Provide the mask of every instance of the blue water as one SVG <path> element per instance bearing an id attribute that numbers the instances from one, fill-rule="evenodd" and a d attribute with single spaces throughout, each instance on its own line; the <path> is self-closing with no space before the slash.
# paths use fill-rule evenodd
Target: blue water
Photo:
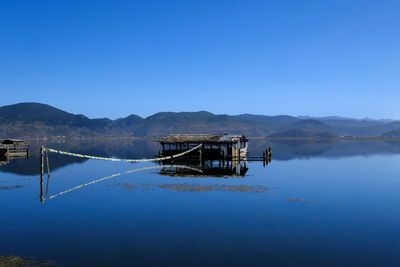
<path id="1" fill-rule="evenodd" d="M 262 162 L 246 162 L 247 171 L 244 177 L 191 177 L 173 177 L 159 174 L 163 167 L 156 163 L 131 164 L 79 159 L 58 155 L 50 155 L 51 176 L 49 182 L 49 196 L 75 186 L 118 173 L 123 174 L 40 202 L 39 162 L 36 145 L 33 149 L 30 159 L 16 159 L 0 167 L 0 199 L 1 203 L 0 230 L 0 255 L 15 255 L 43 260 L 53 260 L 60 266 L 129 266 L 160 265 L 295 266 L 400 266 L 400 144 L 395 142 L 274 142 L 254 142 L 250 143 L 250 154 L 259 155 L 266 146 L 273 146 L 273 161 L 264 167 Z M 138 143 L 127 143 L 46 144 L 52 147 L 101 156 L 112 156 L 141 158 L 150 157 L 158 153 L 158 144 Z M 156 168 L 127 174 L 122 172 L 152 165 Z M 46 195 L 47 176 L 44 178 L 44 199 Z"/>

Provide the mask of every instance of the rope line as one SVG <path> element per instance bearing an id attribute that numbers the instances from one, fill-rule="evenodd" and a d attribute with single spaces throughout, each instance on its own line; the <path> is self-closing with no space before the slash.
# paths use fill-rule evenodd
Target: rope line
<path id="1" fill-rule="evenodd" d="M 49 148 L 44 148 L 46 151 L 60 154 L 65 155 L 83 158 L 112 161 L 119 162 L 142 162 L 161 161 L 166 160 L 174 158 L 180 157 L 193 151 L 200 148 L 203 144 L 199 144 L 199 145 L 181 153 L 169 156 L 156 158 L 146 159 L 126 159 L 114 158 L 100 157 L 94 156 L 75 153 L 67 152 L 55 149 Z"/>
<path id="2" fill-rule="evenodd" d="M 202 173 L 202 170 L 182 165 L 161 165 L 163 166 L 158 166 L 146 167 L 135 169 L 123 172 L 118 173 L 102 178 L 91 181 L 87 183 L 76 186 L 63 191 L 44 198 L 44 200 L 49 200 L 54 198 L 65 194 L 78 189 L 83 188 L 92 184 L 102 181 L 114 178 L 121 175 L 126 174 L 134 173 L 134 172 L 152 169 L 168 167 L 185 168 L 197 171 L 201 173 Z"/>

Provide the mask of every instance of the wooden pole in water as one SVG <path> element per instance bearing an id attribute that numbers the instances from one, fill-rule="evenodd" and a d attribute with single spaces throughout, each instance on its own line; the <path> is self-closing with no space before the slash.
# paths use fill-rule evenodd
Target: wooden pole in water
<path id="1" fill-rule="evenodd" d="M 204 146 L 203 142 L 202 145 L 199 150 L 199 155 L 200 165 L 202 168 L 202 154 Z"/>
<path id="2" fill-rule="evenodd" d="M 40 199 L 42 203 L 43 201 L 43 183 L 44 167 L 44 148 L 45 147 L 41 146 L 40 151 L 40 182 Z"/>
<path id="3" fill-rule="evenodd" d="M 49 164 L 48 153 L 46 150 L 46 158 L 47 172 L 49 178 L 50 176 L 50 169 Z"/>
<path id="4" fill-rule="evenodd" d="M 264 150 L 263 155 L 263 166 L 265 169 L 266 158 L 266 154 Z"/>
<path id="5" fill-rule="evenodd" d="M 237 146 L 238 158 L 240 164 L 240 141 L 237 142 Z"/>
<path id="6" fill-rule="evenodd" d="M 50 174 L 49 160 L 48 157 L 48 151 L 46 151 L 46 157 L 47 173 L 47 182 L 46 191 L 46 195 L 48 195 L 49 184 Z"/>

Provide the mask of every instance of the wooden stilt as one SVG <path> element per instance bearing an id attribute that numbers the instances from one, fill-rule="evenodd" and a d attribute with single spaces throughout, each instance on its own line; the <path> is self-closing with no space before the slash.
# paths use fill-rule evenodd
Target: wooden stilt
<path id="1" fill-rule="evenodd" d="M 47 172 L 48 177 L 50 177 L 50 169 L 49 164 L 48 153 L 46 150 L 46 158 Z"/>
<path id="2" fill-rule="evenodd" d="M 43 183 L 44 167 L 44 148 L 45 147 L 41 146 L 40 151 L 40 183 L 40 201 L 43 202 Z"/>
<path id="3" fill-rule="evenodd" d="M 48 157 L 48 153 L 46 150 L 46 157 L 47 173 L 47 182 L 46 191 L 46 195 L 48 195 L 49 186 L 50 172 L 49 161 Z"/>

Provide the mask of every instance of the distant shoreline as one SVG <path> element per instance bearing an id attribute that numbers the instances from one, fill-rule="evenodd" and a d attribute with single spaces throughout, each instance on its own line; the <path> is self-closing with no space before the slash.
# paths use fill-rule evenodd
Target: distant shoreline
<path id="1" fill-rule="evenodd" d="M 247 139 L 250 141 L 257 141 L 255 140 L 264 141 L 325 141 L 400 141 L 400 138 L 380 137 L 332 137 L 328 138 L 318 137 L 248 137 Z M 114 140 L 117 141 L 128 140 L 133 141 L 137 141 L 158 142 L 162 137 L 155 138 L 155 137 L 110 137 L 75 137 L 55 138 L 43 137 L 37 138 L 27 137 L 19 138 L 26 141 L 34 141 L 57 142 L 65 142 L 88 141 L 92 140 L 93 141 L 110 141 Z M 5 140 L 9 138 L 0 138 L 0 140 Z"/>
<path id="2" fill-rule="evenodd" d="M 247 139 L 250 140 L 278 140 L 276 141 L 285 140 L 289 140 L 287 141 L 294 140 L 309 140 L 334 141 L 340 140 L 351 141 L 400 141 L 400 138 L 380 137 L 333 137 L 329 138 L 307 137 L 275 137 L 277 138 L 269 137 L 251 137 Z"/>

